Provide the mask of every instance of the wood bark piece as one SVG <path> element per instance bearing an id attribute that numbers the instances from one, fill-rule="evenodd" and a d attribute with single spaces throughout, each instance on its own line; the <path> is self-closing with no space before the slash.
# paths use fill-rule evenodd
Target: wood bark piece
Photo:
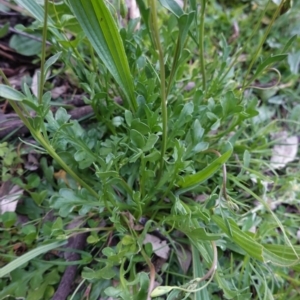
<path id="1" fill-rule="evenodd" d="M 65 300 L 74 288 L 74 282 L 77 272 L 77 267 L 79 267 L 75 265 L 71 265 L 66 268 L 59 285 L 52 299 L 53 300 Z M 76 250 L 83 250 L 86 245 L 86 240 L 89 233 L 80 233 L 80 234 L 70 237 L 67 244 L 64 248 L 70 248 Z M 65 260 L 69 262 L 75 261 L 80 259 L 80 254 L 75 252 L 65 251 L 64 256 Z M 67 227 L 67 229 L 74 229 L 82 223 L 82 218 L 75 218 Z"/>

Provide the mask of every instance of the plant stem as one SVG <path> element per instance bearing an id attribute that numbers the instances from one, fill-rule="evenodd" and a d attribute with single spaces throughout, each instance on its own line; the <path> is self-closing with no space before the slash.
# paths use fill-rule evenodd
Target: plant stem
<path id="1" fill-rule="evenodd" d="M 167 108 L 165 76 L 164 56 L 160 41 L 158 25 L 157 14 L 157 8 L 156 4 L 157 0 L 149 0 L 149 5 L 151 9 L 150 18 L 150 27 L 152 32 L 154 43 L 158 52 L 160 68 L 160 73 L 161 95 L 161 103 L 163 130 L 162 137 L 161 156 L 160 165 L 160 169 L 158 178 L 159 180 L 161 176 L 163 171 L 164 163 L 164 155 L 166 150 L 167 142 Z"/>
<path id="2" fill-rule="evenodd" d="M 46 77 L 44 65 L 45 65 L 46 50 L 47 34 L 47 29 L 48 9 L 48 0 L 44 0 L 44 15 L 43 32 L 42 41 L 41 60 L 41 68 L 39 87 L 38 100 L 41 105 L 42 101 L 44 85 L 45 77 Z"/>
<path id="3" fill-rule="evenodd" d="M 203 90 L 205 93 L 206 89 L 206 76 L 204 58 L 204 20 L 205 14 L 206 0 L 202 0 L 201 3 L 200 25 L 199 30 L 199 42 L 200 60 L 200 66 L 202 77 L 202 84 Z"/>

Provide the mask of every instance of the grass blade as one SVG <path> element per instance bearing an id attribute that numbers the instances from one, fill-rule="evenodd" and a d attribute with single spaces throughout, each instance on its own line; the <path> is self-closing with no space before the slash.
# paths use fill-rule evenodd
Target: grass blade
<path id="1" fill-rule="evenodd" d="M 260 261 L 264 261 L 263 254 L 263 246 L 258 243 L 244 232 L 240 229 L 234 221 L 230 219 L 229 222 L 231 227 L 232 233 L 232 240 L 238 245 L 253 258 L 254 258 Z M 225 222 L 220 216 L 214 215 L 213 214 L 212 219 L 221 229 L 224 232 L 229 236 L 231 236 L 227 226 Z"/>
<path id="2" fill-rule="evenodd" d="M 0 270 L 0 278 L 4 277 L 6 275 L 21 266 L 27 262 L 44 253 L 56 248 L 60 247 L 68 242 L 66 241 L 57 241 L 50 244 L 44 245 L 30 251 L 14 260 L 2 268 Z"/>
<path id="3" fill-rule="evenodd" d="M 133 111 L 137 110 L 137 104 L 134 93 L 134 86 L 132 77 L 130 71 L 128 62 L 123 44 L 115 22 L 103 0 L 92 0 L 88 1 L 84 0 L 70 0 L 69 3 L 77 19 L 86 35 L 100 58 L 115 80 L 120 86 L 126 97 L 127 102 Z"/>
<path id="4" fill-rule="evenodd" d="M 186 188 L 191 187 L 204 181 L 210 178 L 214 173 L 218 171 L 223 164 L 229 159 L 232 153 L 232 147 L 229 147 L 231 148 L 227 151 L 221 156 L 212 162 L 212 163 L 202 170 L 194 174 L 186 176 L 180 181 L 179 180 L 178 185 L 182 188 Z"/>

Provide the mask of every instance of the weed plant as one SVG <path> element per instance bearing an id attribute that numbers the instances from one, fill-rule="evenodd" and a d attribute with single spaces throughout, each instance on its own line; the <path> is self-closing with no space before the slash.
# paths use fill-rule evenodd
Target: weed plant
<path id="1" fill-rule="evenodd" d="M 148 299 L 286 299 L 297 299 L 298 275 L 293 278 L 293 273 L 299 272 L 300 247 L 295 245 L 297 216 L 288 214 L 283 208 L 274 212 L 269 203 L 270 195 L 284 198 L 288 190 L 295 192 L 289 205 L 294 205 L 299 194 L 298 169 L 283 180 L 269 164 L 271 145 L 268 134 L 278 130 L 281 121 L 265 122 L 261 108 L 261 95 L 279 86 L 289 51 L 299 40 L 295 34 L 285 37 L 278 48 L 265 51 L 272 27 L 288 14 L 293 17 L 293 10 L 286 12 L 291 1 L 285 0 L 270 8 L 266 0 L 257 4 L 224 8 L 227 4 L 203 0 L 185 0 L 182 8 L 173 0 L 137 0 L 142 18 L 126 21 L 122 17 L 125 8 L 123 1 L 82 0 L 46 1 L 43 6 L 34 1 L 16 0 L 35 20 L 26 30 L 41 33 L 43 38 L 38 98 L 34 96 L 25 82 L 20 92 L 9 86 L 8 80 L 0 86 L 0 95 L 9 102 L 37 142 L 31 146 L 44 155 L 40 163 L 44 174 L 38 185 L 25 186 L 30 196 L 28 201 L 36 212 L 21 234 L 31 251 L 17 258 L 10 252 L 3 255 L 6 265 L 1 268 L 0 298 L 11 295 L 28 299 L 51 299 L 67 262 L 58 258 L 45 262 L 44 253 L 63 246 L 69 237 L 86 232 L 88 245 L 81 253 L 81 276 L 70 299 L 83 299 L 85 291 L 89 289 L 89 299 Z M 93 107 L 94 116 L 87 125 L 71 119 L 66 109 L 61 106 L 53 113 L 51 93 L 45 89 L 46 80 L 69 73 L 84 93 L 84 101 Z M 232 21 L 246 10 L 254 23 L 241 27 L 247 29 L 241 40 L 233 39 L 230 44 Z M 169 248 L 161 267 L 154 244 L 143 242 L 148 234 L 159 236 Z M 7 237 L 18 226 L 12 213 L 0 216 Z M 54 181 L 54 170 L 63 169 L 67 174 L 64 180 Z M 51 210 L 54 214 L 54 221 L 36 221 Z M 193 258 L 190 268 L 183 268 L 189 254 Z M 66 226 L 75 219 L 79 220 L 77 227 L 70 229 Z M 292 230 L 287 230 L 286 216 L 290 219 Z M 271 86 L 262 87 L 258 82 L 272 82 Z M 47 159 L 46 155 L 53 158 L 53 168 Z M 294 83 L 296 75 L 289 75 L 289 80 Z M 300 126 L 293 121 L 291 126 Z M 46 40 L 52 44 L 46 47 Z"/>

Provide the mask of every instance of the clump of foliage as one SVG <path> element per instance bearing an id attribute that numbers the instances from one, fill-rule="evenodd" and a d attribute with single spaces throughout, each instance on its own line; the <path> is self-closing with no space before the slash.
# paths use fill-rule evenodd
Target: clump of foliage
<path id="1" fill-rule="evenodd" d="M 260 13 L 246 41 L 229 43 L 230 36 L 225 32 L 232 26 L 224 13 L 214 17 L 215 8 L 222 9 L 217 2 L 186 0 L 182 9 L 174 0 L 138 0 L 142 20 L 131 20 L 121 28 L 119 8 L 103 1 L 69 0 L 56 3 L 46 1 L 43 7 L 34 1 L 15 0 L 37 19 L 29 29 L 44 33 L 38 97 L 33 96 L 25 82 L 20 92 L 6 85 L 0 85 L 0 95 L 8 100 L 39 145 L 32 145 L 52 157 L 55 165 L 66 171 L 69 177 L 44 194 L 48 183 L 44 183 L 43 190 L 33 194 L 35 205 L 55 212 L 55 222 L 41 222 L 35 249 L 18 258 L 6 256 L 8 264 L 0 270 L 3 278 L 1 297 L 13 293 L 13 287 L 21 280 L 34 290 L 27 299 L 51 299 L 64 265 L 62 259 L 42 266 L 39 255 L 65 245 L 68 237 L 88 231 L 88 247 L 81 252 L 81 280 L 71 299 L 81 299 L 87 286 L 91 287 L 90 300 L 100 296 L 118 299 L 162 299 L 168 293 L 167 299 L 269 299 L 286 288 L 285 278 L 289 278 L 288 268 L 299 272 L 299 247 L 294 245 L 294 233 L 287 232 L 283 224 L 266 201 L 263 182 L 273 177 L 260 169 L 259 161 L 269 148 L 265 135 L 276 128 L 276 123 L 256 126 L 252 119 L 260 116 L 259 103 L 261 88 L 256 82 L 262 79 L 268 82 L 280 81 L 281 63 L 287 59 L 287 53 L 297 36 L 288 37 L 283 45 L 261 56 L 272 26 L 289 1 L 283 1 L 274 7 L 264 31 L 260 31 L 261 19 L 267 16 L 267 10 L 257 9 Z M 48 72 L 58 64 L 62 72 L 71 72 L 85 93 L 85 102 L 93 107 L 95 117 L 87 127 L 69 118 L 67 110 L 61 106 L 54 114 L 51 109 L 51 94 L 44 87 Z M 163 237 L 172 251 L 160 269 L 155 263 L 155 252 L 151 243 L 144 244 L 145 237 L 149 232 Z M 192 257 L 192 268 L 183 271 L 182 260 L 189 252 Z M 46 178 L 53 181 L 53 173 L 44 159 L 43 168 Z M 83 228 L 67 229 L 67 224 L 78 217 Z M 223 33 L 215 30 L 217 17 L 224 24 Z M 51 49 L 45 49 L 46 36 L 51 43 Z M 45 281 L 41 287 L 41 274 L 46 274 Z M 240 60 L 246 52 L 245 67 Z M 72 33 L 73 40 L 67 39 L 67 33 Z M 15 296 L 23 295 L 20 287 Z M 28 276 L 20 278 L 19 270 Z M 45 60 L 50 51 L 55 54 Z M 26 270 L 40 270 L 36 274 Z M 259 42 L 253 38 L 259 33 Z M 142 27 L 136 30 L 139 21 Z M 232 14 L 238 14 L 239 7 Z M 154 288 L 155 281 L 160 285 Z"/>

